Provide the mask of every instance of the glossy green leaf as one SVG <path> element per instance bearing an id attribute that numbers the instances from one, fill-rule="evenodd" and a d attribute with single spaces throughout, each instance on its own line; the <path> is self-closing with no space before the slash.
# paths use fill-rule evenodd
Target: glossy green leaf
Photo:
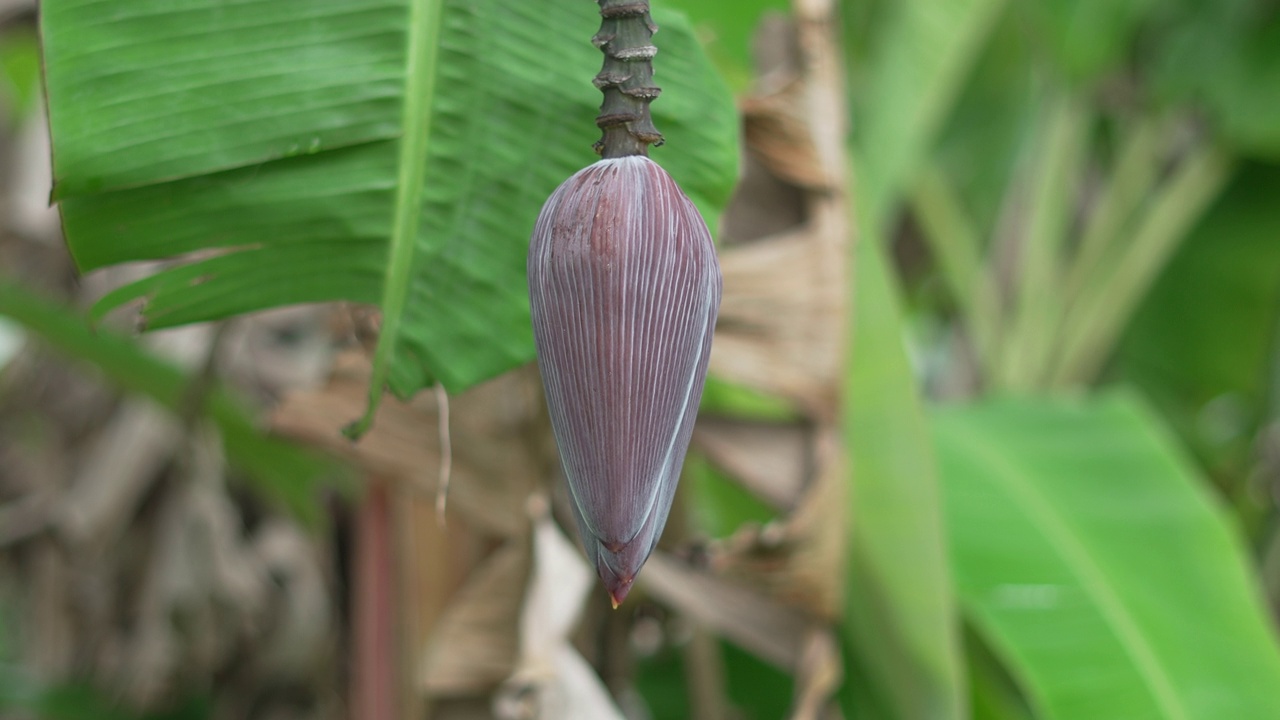
<path id="1" fill-rule="evenodd" d="M 33 335 L 68 357 L 93 364 L 112 383 L 127 391 L 144 395 L 171 410 L 205 416 L 216 425 L 231 464 L 248 473 L 256 489 L 312 524 L 319 520 L 319 492 L 323 486 L 341 480 L 342 474 L 332 461 L 278 439 L 264 435 L 245 406 L 225 388 L 202 389 L 193 385 L 194 379 L 175 366 L 151 354 L 131 340 L 104 330 L 91 330 L 73 311 L 36 296 L 9 281 L 0 280 L 0 317 L 8 317 L 25 327 Z"/>
<path id="2" fill-rule="evenodd" d="M 853 474 L 845 632 L 851 667 L 844 697 L 846 717 L 882 720 L 948 720 L 967 717 L 967 688 L 959 647 L 959 626 L 947 560 L 936 468 L 930 438 L 906 352 L 896 290 L 878 244 L 863 241 L 857 252 L 852 347 L 847 384 L 845 427 Z"/>
<path id="3" fill-rule="evenodd" d="M 42 25 L 55 156 L 55 184 L 71 249 L 82 271 L 134 260 L 181 257 L 184 263 L 103 298 L 96 314 L 142 296 L 147 327 L 163 327 L 293 303 L 342 299 L 383 305 L 383 333 L 374 369 L 398 393 L 409 394 L 437 378 L 456 391 L 533 358 L 524 272 L 528 234 L 544 199 L 568 175 L 591 162 L 599 95 L 590 83 L 602 60 L 590 41 L 600 22 L 594 5 L 569 0 L 261 0 L 50 0 L 43 5 Z M 714 225 L 736 175 L 736 117 L 731 98 L 680 16 L 660 13 L 656 75 L 665 92 L 652 108 L 668 144 L 654 152 Z"/>
<path id="4" fill-rule="evenodd" d="M 968 616 L 1025 688 L 1038 716 L 1047 720 L 1209 720 L 1280 717 L 1280 652 L 1235 527 L 1152 415 L 1130 394 L 1119 393 L 1092 400 L 991 401 L 980 405 L 939 409 L 933 416 L 957 584 Z"/>

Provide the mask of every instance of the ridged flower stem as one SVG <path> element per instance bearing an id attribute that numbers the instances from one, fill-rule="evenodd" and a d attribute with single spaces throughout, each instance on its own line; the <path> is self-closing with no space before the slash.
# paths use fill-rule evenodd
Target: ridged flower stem
<path id="1" fill-rule="evenodd" d="M 603 66 L 593 83 L 602 91 L 604 99 L 596 122 L 603 132 L 601 139 L 595 144 L 595 149 L 605 159 L 647 155 L 649 144 L 661 145 L 663 139 L 651 120 L 649 105 L 661 92 L 653 83 L 652 59 L 658 50 L 650 41 L 657 28 L 650 16 L 649 0 L 597 0 L 602 18 L 601 28 L 592 40 L 605 56 Z"/>

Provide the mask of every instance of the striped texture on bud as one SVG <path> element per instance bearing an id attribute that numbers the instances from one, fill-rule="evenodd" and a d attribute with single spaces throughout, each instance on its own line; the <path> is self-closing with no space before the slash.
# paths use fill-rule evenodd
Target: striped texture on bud
<path id="1" fill-rule="evenodd" d="M 551 194 L 534 227 L 527 263 L 535 344 L 549 409 L 583 545 L 617 607 L 659 539 L 671 506 L 704 385 L 712 335 L 721 297 L 721 276 L 710 233 L 695 207 L 661 167 L 642 155 L 602 160 L 576 173 Z"/>

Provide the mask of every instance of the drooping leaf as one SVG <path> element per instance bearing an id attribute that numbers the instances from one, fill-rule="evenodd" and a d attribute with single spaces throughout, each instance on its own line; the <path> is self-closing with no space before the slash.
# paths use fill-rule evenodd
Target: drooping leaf
<path id="1" fill-rule="evenodd" d="M 599 93 L 590 85 L 601 58 L 589 42 L 600 21 L 593 5 L 569 0 L 251 0 L 230 4 L 215 0 L 51 0 L 43 5 L 42 22 L 50 114 L 55 152 L 55 185 L 72 251 L 82 271 L 133 260 L 183 257 L 187 262 L 103 298 L 96 314 L 142 296 L 146 324 L 158 328 L 292 303 L 343 299 L 383 305 L 382 338 L 375 365 L 375 396 L 384 384 L 405 395 L 437 378 L 456 391 L 532 358 L 523 262 L 530 230 L 542 202 L 561 181 L 590 161 Z M 714 225 L 728 194 L 736 172 L 736 121 L 731 99 L 680 16 L 659 13 L 657 77 L 664 90 L 653 112 L 669 143 L 654 153 Z"/>
<path id="2" fill-rule="evenodd" d="M 310 523 L 319 520 L 318 492 L 322 484 L 341 480 L 341 474 L 331 461 L 288 443 L 267 436 L 255 424 L 251 414 L 233 394 L 221 387 L 205 388 L 179 368 L 151 354 L 129 339 L 104 330 L 91 330 L 73 311 L 38 297 L 7 280 L 0 280 L 0 316 L 12 319 L 41 340 L 68 357 L 93 364 L 111 382 L 126 391 L 141 394 L 174 411 L 206 417 L 216 425 L 231 464 L 248 473 L 257 489 Z"/>
<path id="3" fill-rule="evenodd" d="M 980 405 L 940 409 L 933 416 L 957 584 L 968 616 L 1026 690 L 1038 716 L 1047 720 L 1134 720 L 1140 718 L 1187 720 L 1280 717 L 1280 653 L 1236 529 L 1156 420 L 1131 394 L 1119 393 L 1092 400 L 990 401 Z"/>
<path id="4" fill-rule="evenodd" d="M 948 720 L 967 717 L 967 687 L 959 648 L 959 626 L 947 558 L 936 469 L 930 446 L 930 438 L 907 355 L 895 289 L 879 245 L 862 241 L 857 252 L 852 347 L 846 395 L 845 427 L 852 468 L 847 605 L 845 627 L 851 667 L 845 691 L 845 711 L 848 717 L 906 720 Z"/>

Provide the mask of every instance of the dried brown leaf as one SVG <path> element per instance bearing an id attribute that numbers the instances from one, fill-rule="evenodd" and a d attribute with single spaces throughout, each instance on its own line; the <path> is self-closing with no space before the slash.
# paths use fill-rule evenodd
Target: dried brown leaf
<path id="1" fill-rule="evenodd" d="M 430 640 L 423 657 L 418 678 L 419 688 L 432 695 L 458 695 L 491 691 L 514 671 L 519 653 L 518 620 L 531 565 L 531 549 L 528 535 L 508 540 L 474 571 L 446 610 Z"/>
<path id="2" fill-rule="evenodd" d="M 845 554 L 845 498 L 847 470 L 836 429 L 820 430 L 816 442 L 817 475 L 804 493 L 795 511 L 785 519 L 760 529 L 749 527 L 713 547 L 711 564 L 717 571 L 761 590 L 788 606 L 798 608 L 815 617 L 835 621 L 839 619 L 843 601 L 843 571 Z"/>
<path id="3" fill-rule="evenodd" d="M 528 519 L 524 511 L 525 498 L 541 484 L 542 470 L 555 460 L 546 438 L 534 432 L 542 423 L 533 376 L 526 371 L 505 375 L 451 399 L 452 481 L 447 505 L 471 527 L 493 535 L 511 538 L 527 533 Z M 342 356 L 329 383 L 319 390 L 290 393 L 272 415 L 271 425 L 282 434 L 328 449 L 359 464 L 369 474 L 407 483 L 433 499 L 440 477 L 439 417 L 433 396 L 425 394 L 410 404 L 389 398 L 381 405 L 372 429 L 354 444 L 340 434 L 341 427 L 362 413 L 367 401 L 368 363 L 361 353 Z"/>
<path id="4" fill-rule="evenodd" d="M 802 102 L 805 89 L 800 80 L 793 78 L 768 94 L 748 96 L 741 104 L 745 141 L 750 151 L 778 178 L 806 189 L 818 191 L 827 189 L 829 181 L 812 140 L 808 133 L 808 123 Z"/>
<path id="5" fill-rule="evenodd" d="M 843 256 L 830 257 L 821 238 L 808 229 L 800 229 L 747 244 L 728 247 L 721 254 L 721 266 L 724 277 L 724 296 L 710 361 L 711 373 L 718 377 L 790 399 L 818 418 L 834 417 L 839 398 L 837 390 L 843 350 L 841 326 L 844 314 Z"/>
<path id="6" fill-rule="evenodd" d="M 659 551 L 652 556 L 640 581 L 650 595 L 776 666 L 788 671 L 795 667 L 800 655 L 799 640 L 811 622 L 800 612 L 783 605 L 747 585 L 718 576 L 707 570 L 696 569 L 665 552 Z"/>
<path id="7" fill-rule="evenodd" d="M 799 664 L 796 670 L 796 688 L 790 720 L 825 720 L 834 695 L 841 686 L 844 673 L 839 646 L 831 629 L 815 629 L 805 638 Z"/>
<path id="8" fill-rule="evenodd" d="M 797 503 L 805 484 L 813 462 L 810 453 L 808 433 L 800 426 L 792 424 L 751 422 L 720 417 L 701 419 L 694 431 L 694 444 L 711 462 L 730 474 L 746 488 L 777 509 L 789 509 Z"/>

